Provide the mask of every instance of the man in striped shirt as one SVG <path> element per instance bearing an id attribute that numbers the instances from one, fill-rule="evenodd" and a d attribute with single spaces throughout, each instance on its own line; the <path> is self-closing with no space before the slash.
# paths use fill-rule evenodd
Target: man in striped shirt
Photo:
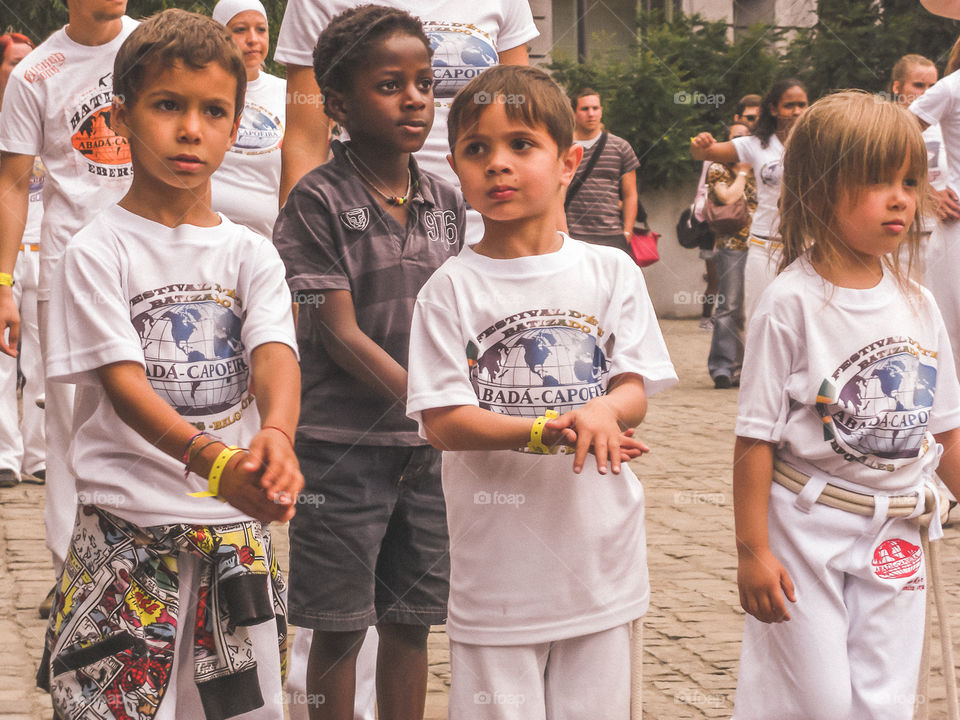
<path id="1" fill-rule="evenodd" d="M 577 173 L 568 191 L 565 208 L 569 233 L 572 237 L 592 243 L 613 246 L 628 251 L 627 240 L 632 233 L 637 214 L 638 202 L 636 173 L 639 163 L 633 150 L 626 140 L 604 131 L 602 123 L 602 108 L 598 92 L 590 88 L 583 88 L 574 95 L 572 102 L 575 118 L 574 141 L 584 147 L 584 155 Z M 596 152 L 600 153 L 591 168 L 591 159 Z"/>

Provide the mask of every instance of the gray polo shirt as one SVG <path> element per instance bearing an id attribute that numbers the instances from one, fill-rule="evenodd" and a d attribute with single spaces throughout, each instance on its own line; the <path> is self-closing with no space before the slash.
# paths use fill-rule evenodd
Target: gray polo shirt
<path id="1" fill-rule="evenodd" d="M 336 141 L 331 144 L 332 159 L 304 176 L 292 190 L 274 228 L 274 242 L 286 266 L 286 276 L 294 301 L 300 304 L 298 328 L 302 378 L 301 413 L 297 435 L 323 441 L 367 445 L 408 446 L 425 444 L 417 433 L 417 424 L 405 416 L 404 400 L 388 401 L 341 369 L 328 355 L 317 331 L 319 299 L 315 291 L 350 290 L 359 328 L 403 366 L 407 368 L 410 327 L 416 296 L 427 279 L 445 260 L 459 252 L 464 234 L 464 204 L 460 193 L 449 184 L 419 170 L 411 157 L 411 170 L 419 181 L 412 200 L 406 229 L 384 211 L 346 159 L 344 145 Z"/>

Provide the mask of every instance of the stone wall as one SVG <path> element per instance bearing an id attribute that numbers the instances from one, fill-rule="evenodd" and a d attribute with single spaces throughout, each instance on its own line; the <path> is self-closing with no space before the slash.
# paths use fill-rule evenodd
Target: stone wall
<path id="1" fill-rule="evenodd" d="M 641 200 L 648 214 L 648 222 L 651 228 L 661 234 L 659 242 L 660 261 L 642 270 L 658 317 L 665 318 L 685 318 L 700 316 L 702 296 L 705 290 L 703 275 L 705 271 L 704 261 L 699 258 L 698 251 L 682 248 L 677 241 L 675 226 L 680 214 L 693 200 L 695 189 L 695 180 L 680 189 L 649 191 L 642 192 Z"/>

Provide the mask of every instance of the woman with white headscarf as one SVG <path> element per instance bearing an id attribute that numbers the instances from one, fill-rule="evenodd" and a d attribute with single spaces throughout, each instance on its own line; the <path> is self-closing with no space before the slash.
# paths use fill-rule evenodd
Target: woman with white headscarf
<path id="1" fill-rule="evenodd" d="M 225 156 L 221 166 L 211 178 L 212 207 L 233 221 L 244 225 L 270 239 L 278 212 L 281 162 L 280 150 L 284 130 L 286 93 L 284 80 L 264 72 L 261 68 L 269 49 L 268 23 L 265 9 L 260 0 L 220 0 L 213 9 L 212 18 L 225 26 L 241 52 L 247 75 L 246 97 L 236 142 Z"/>

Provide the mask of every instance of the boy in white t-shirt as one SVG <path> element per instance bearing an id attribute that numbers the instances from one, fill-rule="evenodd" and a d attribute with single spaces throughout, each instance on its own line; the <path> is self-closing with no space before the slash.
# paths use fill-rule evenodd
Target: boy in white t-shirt
<path id="1" fill-rule="evenodd" d="M 555 229 L 565 191 L 583 151 L 572 143 L 573 116 L 565 95 L 544 72 L 532 68 L 504 66 L 490 69 L 460 91 L 451 108 L 448 131 L 452 160 L 467 201 L 484 216 L 484 238 L 438 269 L 419 293 L 411 333 L 407 414 L 419 422 L 421 435 L 443 451 L 443 485 L 450 533 L 451 583 L 447 631 L 451 641 L 450 719 L 565 717 L 576 707 L 583 716 L 627 719 L 630 697 L 629 627 L 648 608 L 648 594 L 642 487 L 625 462 L 647 449 L 631 435 L 646 412 L 647 396 L 674 384 L 676 379 L 640 272 L 624 252 L 575 241 Z M 557 452 L 568 445 L 575 451 L 572 458 Z"/>
<path id="2" fill-rule="evenodd" d="M 265 523 L 290 519 L 302 481 L 291 440 L 299 412 L 299 376 L 289 295 L 280 258 L 270 242 L 210 210 L 210 178 L 235 139 L 246 83 L 242 60 L 225 29 L 210 18 L 169 9 L 140 25 L 118 51 L 114 69 L 117 96 L 112 109 L 113 126 L 128 141 L 135 173 L 129 192 L 71 240 L 52 284 L 49 332 L 62 340 L 47 360 L 50 379 L 78 384 L 70 460 L 80 500 L 74 532 L 57 591 L 38 682 L 49 690 L 59 718 L 120 717 L 148 720 L 237 716 L 270 720 L 282 717 L 281 659 L 286 635 L 284 586 Z"/>

